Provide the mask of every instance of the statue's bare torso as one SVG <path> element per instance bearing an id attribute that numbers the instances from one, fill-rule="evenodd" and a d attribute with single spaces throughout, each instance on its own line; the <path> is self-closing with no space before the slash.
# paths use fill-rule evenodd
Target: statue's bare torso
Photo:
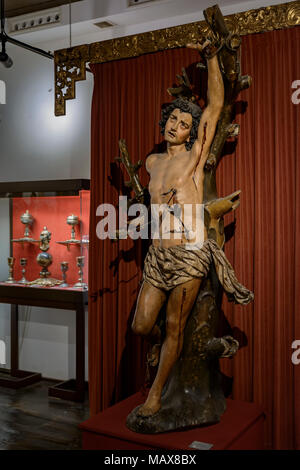
<path id="1" fill-rule="evenodd" d="M 192 215 L 193 219 L 191 228 L 195 231 L 195 225 L 196 205 L 202 204 L 203 196 L 203 171 L 199 168 L 193 169 L 190 167 L 191 151 L 183 151 L 171 157 L 167 153 L 159 154 L 153 154 L 148 157 L 149 163 L 146 165 L 150 175 L 149 190 L 151 197 L 151 204 L 155 204 L 159 205 L 166 204 L 169 206 L 176 204 L 180 206 L 181 210 L 181 215 L 180 220 L 174 220 L 174 216 L 172 212 L 170 214 L 170 233 L 165 233 L 166 238 L 162 238 L 161 218 L 160 221 L 160 239 L 153 239 L 154 246 L 160 246 L 166 248 L 177 245 L 195 242 L 195 237 L 190 238 L 182 223 L 185 219 L 184 204 L 191 204 L 193 209 Z M 175 238 L 174 229 L 181 227 L 181 238 Z"/>

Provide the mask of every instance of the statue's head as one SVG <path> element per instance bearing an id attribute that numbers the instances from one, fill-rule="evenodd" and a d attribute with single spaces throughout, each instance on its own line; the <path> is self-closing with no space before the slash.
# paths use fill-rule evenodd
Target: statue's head
<path id="1" fill-rule="evenodd" d="M 161 133 L 170 144 L 177 136 L 177 143 L 184 143 L 187 150 L 191 149 L 198 135 L 198 128 L 202 112 L 199 106 L 192 102 L 182 98 L 178 98 L 164 107 L 162 111 L 162 117 L 159 123 L 161 129 Z M 173 127 L 177 135 L 173 138 Z"/>

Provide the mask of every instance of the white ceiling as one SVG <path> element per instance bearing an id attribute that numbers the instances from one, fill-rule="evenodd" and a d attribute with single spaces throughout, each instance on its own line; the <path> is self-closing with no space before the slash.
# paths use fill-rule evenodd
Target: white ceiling
<path id="1" fill-rule="evenodd" d="M 27 13 L 41 10 L 44 8 L 51 8 L 55 6 L 69 3 L 69 1 L 74 2 L 80 0 L 4 0 L 5 12 L 6 16 L 10 17 Z"/>
<path id="2" fill-rule="evenodd" d="M 95 42 L 134 34 L 198 21 L 203 19 L 202 11 L 206 8 L 215 4 L 217 0 L 155 0 L 128 7 L 128 0 L 82 0 L 72 4 L 71 12 L 72 32 L 72 45 L 76 45 Z M 6 27 L 8 33 L 21 41 L 51 50 L 69 47 L 70 25 L 69 5 L 63 5 L 58 8 L 60 12 L 60 23 L 39 27 L 23 32 L 9 33 L 9 23 Z M 260 7 L 282 3 L 277 0 L 219 0 L 219 5 L 224 15 L 230 14 Z M 101 30 L 94 24 L 103 21 L 111 21 L 115 26 Z M 29 20 L 31 14 L 23 16 Z"/>

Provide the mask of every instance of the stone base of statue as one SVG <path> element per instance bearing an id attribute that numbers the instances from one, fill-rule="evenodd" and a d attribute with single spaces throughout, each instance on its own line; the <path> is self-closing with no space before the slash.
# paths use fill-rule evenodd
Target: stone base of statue
<path id="1" fill-rule="evenodd" d="M 158 433 L 198 426 L 214 424 L 219 421 L 226 408 L 226 403 L 221 382 L 221 375 L 219 369 L 219 357 L 228 357 L 234 354 L 238 348 L 238 342 L 231 337 L 215 338 L 216 330 L 219 319 L 219 311 L 216 304 L 216 293 L 213 287 L 214 272 L 210 272 L 210 277 L 205 280 L 185 329 L 183 350 L 180 358 L 174 366 L 162 394 L 161 409 L 152 416 L 145 417 L 138 414 L 140 406 L 135 408 L 127 417 L 126 424 L 130 430 L 140 433 Z"/>

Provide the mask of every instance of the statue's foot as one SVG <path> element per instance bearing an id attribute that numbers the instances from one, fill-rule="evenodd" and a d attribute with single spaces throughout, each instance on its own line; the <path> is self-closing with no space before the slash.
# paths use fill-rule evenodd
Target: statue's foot
<path id="1" fill-rule="evenodd" d="M 152 347 L 151 351 L 147 354 L 147 361 L 150 366 L 154 367 L 158 364 L 160 355 L 161 344 L 154 344 Z"/>
<path id="2" fill-rule="evenodd" d="M 151 416 L 158 412 L 161 407 L 161 405 L 160 400 L 156 399 L 157 398 L 152 398 L 148 396 L 148 398 L 144 404 L 138 410 L 137 415 L 140 416 L 146 417 Z"/>

